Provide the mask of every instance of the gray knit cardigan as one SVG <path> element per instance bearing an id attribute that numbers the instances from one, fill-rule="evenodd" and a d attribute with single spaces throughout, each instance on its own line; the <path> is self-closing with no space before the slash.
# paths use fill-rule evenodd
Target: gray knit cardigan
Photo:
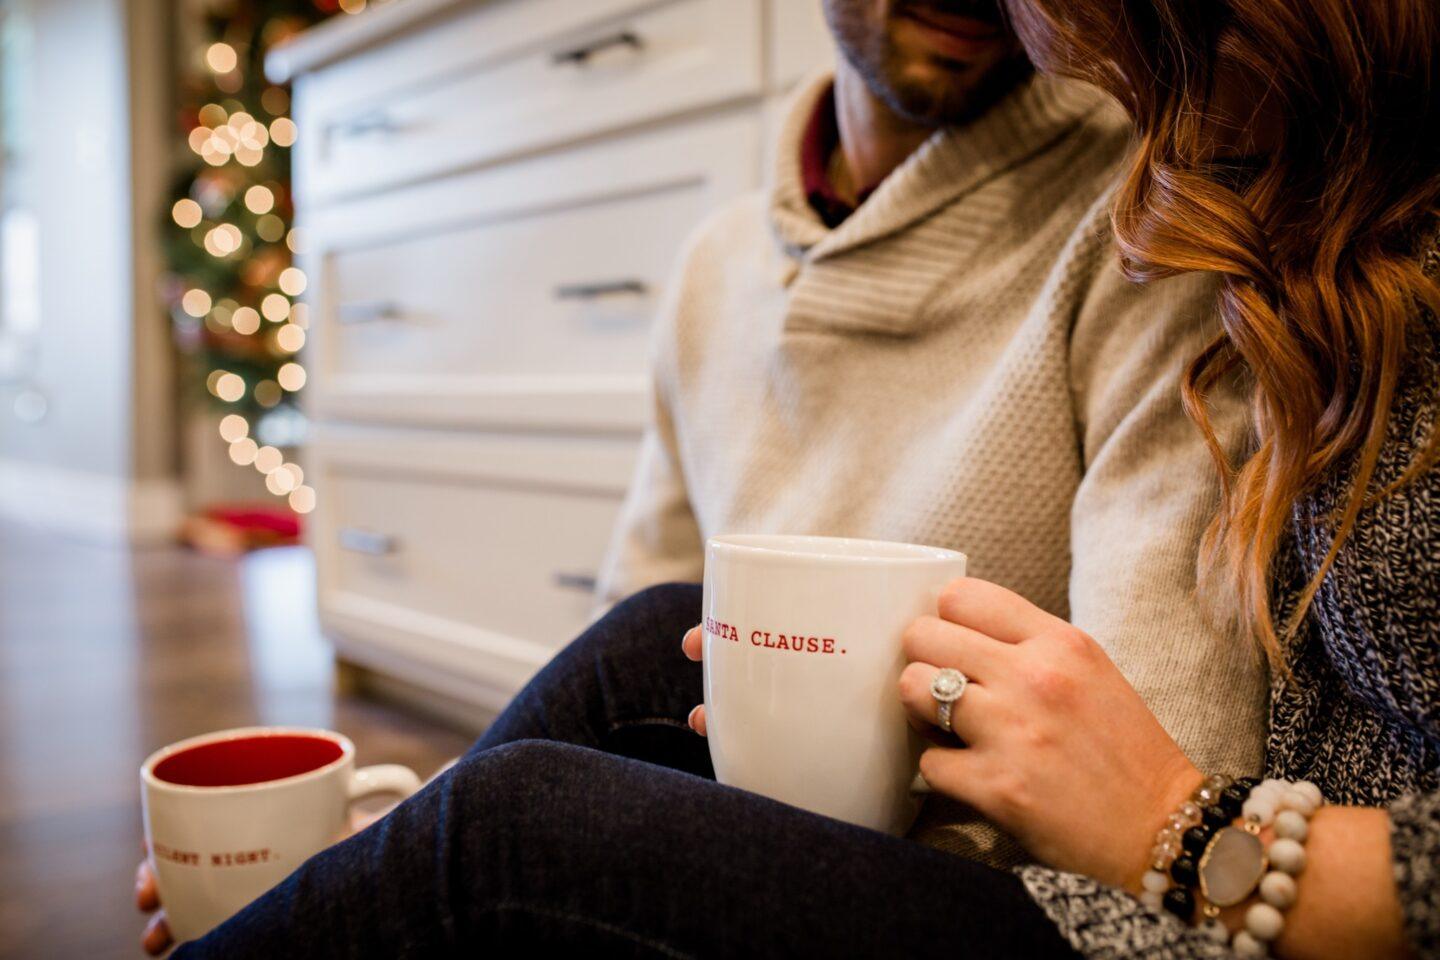
<path id="1" fill-rule="evenodd" d="M 1366 508 L 1337 556 L 1286 656 L 1291 670 L 1272 684 L 1266 772 L 1272 776 L 1313 781 L 1331 803 L 1389 807 L 1395 876 L 1411 947 L 1423 960 L 1440 960 L 1440 465 L 1430 465 L 1413 482 Z M 1029 890 L 1071 943 L 1086 957 L 1224 958 L 1232 954 L 1169 917 L 1156 914 L 1126 894 L 1083 877 L 1032 866 L 1019 871 Z M 1379 491 L 1401 476 L 1424 450 L 1440 410 L 1440 320 L 1423 311 L 1416 322 L 1373 489 Z M 1331 547 L 1331 519 L 1342 500 L 1352 472 L 1341 469 L 1312 489 L 1295 510 L 1289 541 L 1277 565 L 1277 614 L 1282 618 L 1294 608 L 1300 593 Z M 1433 236 L 1425 243 L 1427 272 L 1440 276 L 1440 249 Z"/>

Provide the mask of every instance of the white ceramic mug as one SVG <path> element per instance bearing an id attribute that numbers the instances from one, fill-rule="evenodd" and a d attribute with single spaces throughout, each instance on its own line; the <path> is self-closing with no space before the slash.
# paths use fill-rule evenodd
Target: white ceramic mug
<path id="1" fill-rule="evenodd" d="M 256 727 L 215 732 L 175 743 L 152 754 L 141 767 L 142 797 L 147 848 L 172 933 L 179 942 L 200 937 L 286 877 L 307 858 L 344 837 L 348 831 L 350 802 L 370 794 L 387 793 L 408 796 L 422 786 L 417 774 L 402 765 L 384 765 L 355 769 L 353 744 L 347 737 L 326 730 Z"/>
<path id="2" fill-rule="evenodd" d="M 718 781 L 829 816 L 900 836 L 909 828 L 919 808 L 914 789 L 921 741 L 908 726 L 896 687 L 904 662 L 900 636 L 915 617 L 936 612 L 939 593 L 950 580 L 965 575 L 966 555 L 943 548 L 865 540 L 798 536 L 732 535 L 714 537 L 707 542 L 704 581 L 704 692 L 709 748 Z"/>

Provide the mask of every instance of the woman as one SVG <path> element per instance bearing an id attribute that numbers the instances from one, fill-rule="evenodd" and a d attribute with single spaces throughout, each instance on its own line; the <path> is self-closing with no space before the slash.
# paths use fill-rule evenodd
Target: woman
<path id="1" fill-rule="evenodd" d="M 1440 956 L 1440 535 L 1440 474 L 1434 469 L 1440 329 L 1436 322 L 1437 212 L 1440 208 L 1440 61 L 1440 8 L 1425 0 L 1125 0 L 1009 0 L 1012 21 L 1038 66 L 1091 81 L 1118 98 L 1137 124 L 1142 145 L 1119 195 L 1115 217 L 1118 244 L 1137 277 L 1201 268 L 1222 274 L 1225 336 L 1195 361 L 1184 385 L 1191 415 L 1206 430 L 1203 393 L 1234 370 L 1249 378 L 1258 448 L 1243 464 L 1219 463 L 1228 494 L 1209 536 L 1210 559 L 1223 562 L 1241 611 L 1275 666 L 1267 765 L 1272 775 L 1312 779 L 1332 803 L 1312 821 L 1305 881 L 1275 952 L 1282 956 L 1386 956 L 1409 947 L 1424 956 Z M 1085 905 L 1039 877 L 1031 885 L 1074 944 L 1091 953 L 1124 934 L 1123 903 L 1103 896 Z"/>
<path id="2" fill-rule="evenodd" d="M 1186 385 L 1192 415 L 1205 430 L 1204 393 L 1228 375 L 1252 381 L 1256 450 L 1243 464 L 1220 464 L 1229 490 L 1209 539 L 1213 589 L 1230 596 L 1276 666 L 1269 765 L 1276 776 L 1314 781 L 1331 804 L 1315 810 L 1305 790 L 1263 786 L 1249 801 L 1289 894 L 1281 926 L 1258 933 L 1249 916 L 1267 893 L 1251 888 L 1207 924 L 1190 926 L 1147 904 L 1185 884 L 1155 869 L 1156 838 L 1211 772 L 1192 767 L 1091 638 L 991 583 L 961 580 L 907 635 L 901 695 L 915 722 L 933 732 L 939 719 L 930 684 L 941 669 L 960 669 L 974 681 L 952 712 L 965 749 L 938 736 L 921 767 L 934 788 L 973 805 L 1018 837 L 1040 863 L 1013 876 L 712 785 L 700 740 L 637 719 L 681 715 L 697 697 L 698 675 L 633 640 L 674 634 L 695 609 L 695 587 L 657 588 L 622 605 L 548 667 L 459 766 L 375 827 L 325 853 L 182 956 L 281 954 L 426 955 L 480 945 L 582 944 L 630 954 L 908 954 L 948 949 L 974 956 L 1226 956 L 1232 953 L 1302 957 L 1440 956 L 1440 481 L 1431 465 L 1440 356 L 1428 224 L 1440 198 L 1436 62 L 1440 13 L 1410 0 L 1009 0 L 1012 17 L 1038 65 L 1098 82 L 1135 117 L 1142 145 L 1118 198 L 1116 232 L 1137 275 L 1206 268 L 1223 274 L 1226 336 L 1198 358 Z M 606 756 L 585 746 L 665 763 L 670 771 Z M 1280 851 L 1298 835 L 1308 864 Z"/>

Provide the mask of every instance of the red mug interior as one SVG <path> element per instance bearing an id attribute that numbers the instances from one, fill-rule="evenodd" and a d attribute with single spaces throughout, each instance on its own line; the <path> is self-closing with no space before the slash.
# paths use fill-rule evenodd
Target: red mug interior
<path id="1" fill-rule="evenodd" d="M 155 764 L 152 773 L 158 780 L 179 785 L 201 787 L 224 787 L 256 784 L 300 775 L 323 767 L 339 759 L 344 752 L 340 743 L 324 737 L 301 734 L 274 734 L 249 736 L 201 744 L 173 753 Z"/>

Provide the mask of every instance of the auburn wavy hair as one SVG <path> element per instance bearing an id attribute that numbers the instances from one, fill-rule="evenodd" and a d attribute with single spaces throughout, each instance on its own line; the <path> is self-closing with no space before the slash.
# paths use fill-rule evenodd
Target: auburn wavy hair
<path id="1" fill-rule="evenodd" d="M 1092 82 L 1117 99 L 1135 121 L 1140 145 L 1117 196 L 1113 225 L 1127 272 L 1138 281 L 1196 269 L 1220 274 L 1223 333 L 1194 359 L 1181 384 L 1186 410 L 1202 432 L 1222 477 L 1223 501 L 1202 545 L 1201 566 L 1232 584 L 1239 613 L 1275 665 L 1367 500 L 1393 491 L 1371 488 L 1417 306 L 1440 302 L 1415 253 L 1416 239 L 1440 205 L 1440 73 L 1440 3 L 1435 0 L 1005 0 L 1010 19 L 1038 68 Z M 1290 618 L 1278 625 L 1272 612 L 1271 569 L 1298 497 L 1331 469 L 1350 470 L 1346 497 L 1332 523 L 1333 545 Z M 1228 460 L 1209 418 L 1206 394 L 1232 374 L 1248 384 L 1256 446 L 1241 463 Z M 1435 460 L 1435 437 L 1424 455 L 1408 466 L 1402 484 Z"/>

